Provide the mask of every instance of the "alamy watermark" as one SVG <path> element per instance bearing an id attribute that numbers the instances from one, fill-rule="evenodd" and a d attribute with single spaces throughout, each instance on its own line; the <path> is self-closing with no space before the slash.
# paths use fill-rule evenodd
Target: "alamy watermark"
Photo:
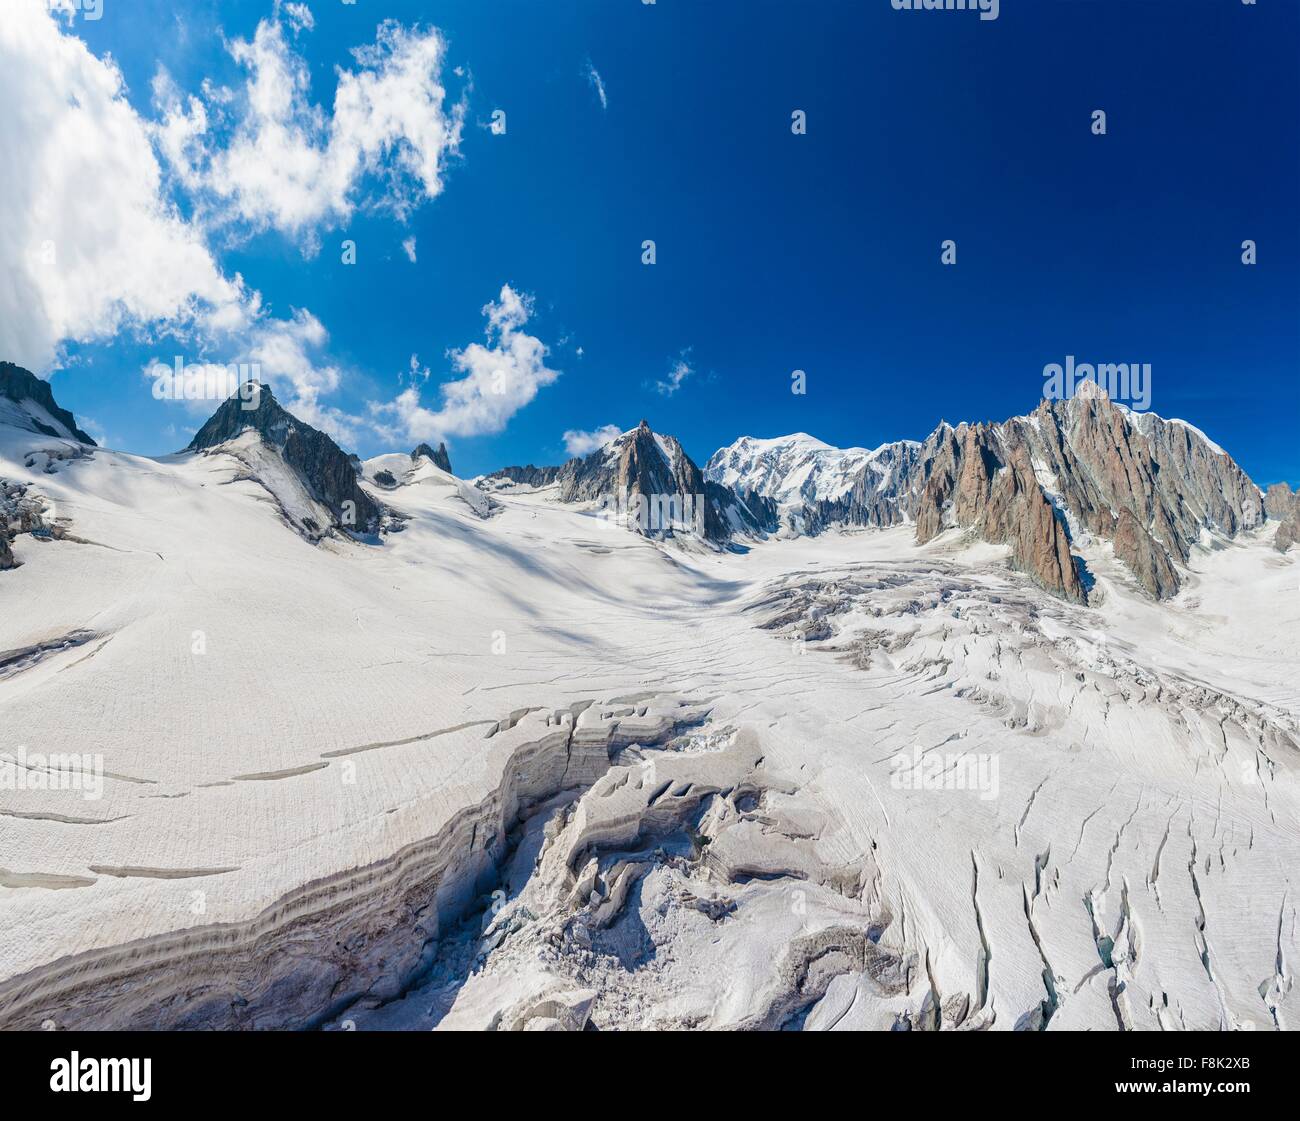
<path id="1" fill-rule="evenodd" d="M 1111 400 L 1125 403 L 1134 411 L 1147 411 L 1151 405 L 1151 363 L 1076 363 L 1074 355 L 1067 355 L 1065 364 L 1049 363 L 1043 367 L 1044 386 L 1043 397 L 1048 400 L 1068 400 L 1076 396 L 1079 386 L 1091 382 L 1101 388 Z"/>
<path id="2" fill-rule="evenodd" d="M 989 22 L 998 18 L 1000 7 L 1000 0 L 890 0 L 893 9 L 899 11 L 978 11 L 980 20 Z"/>
<path id="3" fill-rule="evenodd" d="M 647 536 L 668 536 L 678 533 L 704 534 L 705 495 L 682 493 L 645 495 L 638 492 L 627 496 L 616 493 L 602 496 L 594 514 L 607 524 L 637 530 Z"/>
<path id="4" fill-rule="evenodd" d="M 104 782 L 104 763 L 102 755 L 94 754 L 60 753 L 50 754 L 28 753 L 25 747 L 20 746 L 16 753 L 0 752 L 0 790 L 55 791 L 79 791 L 84 800 L 94 801 L 102 798 Z"/>
<path id="5" fill-rule="evenodd" d="M 103 12 L 103 0 L 46 0 L 47 10 L 53 14 L 65 14 L 71 16 L 78 14 L 88 21 L 96 21 L 102 18 Z"/>
<path id="6" fill-rule="evenodd" d="M 924 752 L 917 745 L 910 756 L 902 752 L 895 754 L 891 761 L 891 785 L 894 789 L 936 791 L 976 791 L 981 801 L 997 799 L 999 792 L 999 755 L 987 753 L 950 753 Z"/>
<path id="7" fill-rule="evenodd" d="M 214 364 L 210 363 L 188 364 L 178 355 L 171 366 L 156 362 L 150 369 L 153 380 L 152 395 L 157 400 L 170 400 L 224 401 L 236 395 L 240 397 L 243 410 L 256 410 L 260 396 L 261 367 L 259 363 Z"/>

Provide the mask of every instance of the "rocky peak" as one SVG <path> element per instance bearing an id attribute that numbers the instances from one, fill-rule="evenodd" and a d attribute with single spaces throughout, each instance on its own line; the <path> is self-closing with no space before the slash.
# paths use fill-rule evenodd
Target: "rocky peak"
<path id="1" fill-rule="evenodd" d="M 259 434 L 265 446 L 273 450 L 291 470 L 310 497 L 330 512 L 333 528 L 362 532 L 378 530 L 382 509 L 359 485 L 356 465 L 330 437 L 290 414 L 276 401 L 270 387 L 250 381 L 241 386 L 238 392 L 221 404 L 188 445 L 188 451 L 203 452 L 219 448 L 251 430 Z M 285 515 L 311 538 L 318 538 L 326 530 L 312 519 L 298 519 Z"/>
<path id="2" fill-rule="evenodd" d="M 1178 563 L 1186 563 L 1204 530 L 1232 536 L 1256 523 L 1264 497 L 1231 457 L 1190 423 L 1132 411 L 1110 400 L 1102 386 L 1085 381 L 1071 400 L 1042 402 L 1032 414 L 992 424 L 939 424 L 921 444 L 904 440 L 870 453 L 830 447 L 810 438 L 786 437 L 773 441 L 740 440 L 712 456 L 705 474 L 741 494 L 757 493 L 777 498 L 783 528 L 813 534 L 835 525 L 885 526 L 915 520 L 918 540 L 927 542 L 945 528 L 962 527 L 994 542 L 1013 544 L 1012 563 L 1067 599 L 1080 595 L 1072 565 L 1064 562 L 1075 532 L 1085 546 L 1093 537 L 1113 541 L 1122 531 L 1121 555 L 1148 593 L 1160 599 L 1178 592 Z M 1042 535 L 1031 541 L 1005 519 L 1014 508 Z M 1300 537 L 1300 513 L 1295 528 L 1279 531 L 1280 548 Z M 1278 517 L 1285 500 L 1279 494 L 1269 503 L 1270 517 Z M 827 475 L 827 464 L 854 477 Z M 854 453 L 866 457 L 848 466 Z"/>
<path id="3" fill-rule="evenodd" d="M 733 533 L 759 534 L 774 525 L 774 506 L 763 499 L 743 500 L 727 488 L 709 481 L 674 437 L 656 434 L 645 420 L 584 457 L 575 457 L 559 467 L 507 467 L 486 478 L 538 486 L 556 484 L 560 502 L 596 504 L 632 531 L 656 538 L 685 536 L 702 538 L 718 546 L 728 541 Z"/>
<path id="4" fill-rule="evenodd" d="M 33 431 L 57 438 L 71 439 L 90 446 L 96 446 L 95 441 L 78 427 L 72 413 L 60 407 L 54 399 L 50 383 L 21 367 L 9 362 L 0 362 L 0 397 L 19 406 L 22 423 Z M 35 410 L 22 407 L 27 404 L 36 406 Z"/>
<path id="5" fill-rule="evenodd" d="M 418 459 L 422 456 L 429 459 L 436 466 L 449 474 L 453 473 L 445 443 L 440 442 L 436 452 L 426 443 L 420 443 L 410 454 L 413 461 Z"/>
<path id="6" fill-rule="evenodd" d="M 890 525 L 906 520 L 897 487 L 907 476 L 920 445 L 913 441 L 900 441 L 869 450 L 862 448 L 835 448 L 802 432 L 763 440 L 745 436 L 713 454 L 703 469 L 706 480 L 728 488 L 747 503 L 762 499 L 773 506 L 778 526 L 793 534 L 818 534 L 833 525 Z"/>

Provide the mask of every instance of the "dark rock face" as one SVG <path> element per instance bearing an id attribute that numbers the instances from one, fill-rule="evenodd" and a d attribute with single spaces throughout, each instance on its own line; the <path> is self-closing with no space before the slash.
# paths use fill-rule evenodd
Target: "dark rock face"
<path id="1" fill-rule="evenodd" d="M 300 421 L 281 407 L 268 387 L 247 383 L 237 394 L 224 402 L 193 438 L 187 450 L 202 451 L 217 447 L 251 429 L 259 433 L 266 443 L 277 450 L 311 495 L 334 514 L 336 528 L 367 532 L 377 530 L 382 510 L 358 484 L 356 465 L 327 435 Z"/>
<path id="2" fill-rule="evenodd" d="M 421 456 L 428 458 L 438 467 L 449 474 L 453 474 L 445 443 L 440 443 L 436 452 L 426 443 L 419 444 L 411 453 L 411 459 L 416 460 Z"/>
<path id="3" fill-rule="evenodd" d="M 703 474 L 673 437 L 656 437 L 644 419 L 637 428 L 586 457 L 568 461 L 558 472 L 561 502 L 609 500 L 616 515 L 626 518 L 630 527 L 651 536 L 672 535 L 677 521 L 712 542 L 721 543 L 730 536 L 722 513 L 707 494 Z"/>
<path id="4" fill-rule="evenodd" d="M 1271 484 L 1266 493 L 1264 503 L 1264 511 L 1268 517 L 1278 519 L 1281 523 L 1274 539 L 1274 547 L 1279 551 L 1285 553 L 1291 545 L 1300 542 L 1300 491 L 1292 492 L 1286 483 Z"/>
<path id="5" fill-rule="evenodd" d="M 1203 528 L 1232 536 L 1249 528 L 1261 502 L 1258 489 L 1233 460 L 1185 425 L 1150 414 L 1130 414 L 1096 391 L 1065 402 L 1043 402 L 1030 420 L 1006 422 L 1022 432 L 1047 472 L 1054 476 L 1060 502 L 1081 527 L 1116 544 L 1117 555 L 1131 567 L 1143 587 L 1158 600 L 1176 594 L 1181 584 L 1173 560 L 1186 564 Z M 1123 512 L 1130 512 L 1137 525 L 1129 524 Z"/>
<path id="6" fill-rule="evenodd" d="M 1102 396 L 1088 396 L 1065 402 L 1042 403 L 1033 418 L 1031 439 L 1037 454 L 1057 480 L 1062 500 L 1085 528 L 1106 538 L 1114 537 L 1118 510 L 1130 509 L 1152 536 L 1183 564 L 1204 527 L 1232 537 L 1248 527 L 1250 507 L 1258 510 L 1259 491 L 1227 454 L 1218 452 L 1186 426 L 1147 413 L 1134 417 Z"/>
<path id="7" fill-rule="evenodd" d="M 916 515 L 917 541 L 924 544 L 944 528 L 945 521 L 975 531 L 987 542 L 1011 545 L 1011 564 L 1046 589 L 1073 602 L 1086 603 L 1086 594 L 1070 549 L 1067 529 L 1036 480 L 1027 445 L 1022 441 L 1004 442 L 990 426 L 962 426 L 942 432 Z"/>
<path id="8" fill-rule="evenodd" d="M 755 494 L 742 494 L 705 478 L 705 492 L 708 502 L 717 509 L 724 524 L 745 536 L 759 536 L 774 532 L 778 529 L 779 519 L 777 504 L 771 499 Z"/>
<path id="9" fill-rule="evenodd" d="M 629 529 L 656 538 L 691 534 L 718 546 L 729 542 L 734 533 L 760 533 L 775 523 L 774 505 L 762 498 L 744 499 L 724 487 L 707 480 L 674 437 L 655 434 L 644 419 L 639 425 L 585 457 L 572 459 L 559 467 L 509 467 L 487 477 L 538 486 L 559 485 L 558 499 L 567 503 L 595 503 Z"/>
<path id="10" fill-rule="evenodd" d="M 914 520 L 922 543 L 950 525 L 972 530 L 988 541 L 1012 545 L 1012 564 L 1064 598 L 1081 600 L 1084 590 L 1068 556 L 1071 532 L 1114 540 L 1124 520 L 1122 557 L 1148 592 L 1159 599 L 1177 593 L 1180 583 L 1175 562 L 1186 563 L 1203 529 L 1232 536 L 1254 525 L 1260 511 L 1260 491 L 1230 457 L 1185 423 L 1134 413 L 1112 403 L 1100 389 L 1083 388 L 1071 401 L 1042 402 L 1032 415 L 987 425 L 940 426 L 920 445 L 908 442 L 885 445 L 868 456 L 848 493 L 832 501 L 807 497 L 793 516 L 783 507 L 784 519 L 813 534 L 835 525 L 888 526 Z M 796 483 L 808 469 L 808 459 L 768 443 L 763 461 L 752 474 L 755 487 L 769 493 L 794 493 L 771 465 L 786 462 Z M 710 472 L 732 470 L 729 480 L 739 493 L 748 494 L 745 477 L 733 481 L 736 465 L 743 462 L 743 440 L 710 459 Z M 1283 526 L 1277 539 L 1281 549 L 1300 537 L 1299 513 L 1293 527 Z M 1272 508 L 1283 503 L 1280 497 L 1270 503 L 1269 517 L 1282 517 Z M 1137 525 L 1122 516 L 1127 509 Z"/>
<path id="11" fill-rule="evenodd" d="M 486 481 L 499 480 L 535 487 L 544 487 L 555 483 L 562 469 L 560 466 L 538 467 L 530 464 L 526 466 L 514 466 L 503 468 L 484 477 Z"/>
<path id="12" fill-rule="evenodd" d="M 1182 584 L 1167 550 L 1153 538 L 1133 511 L 1126 507 L 1120 511 L 1114 532 L 1113 545 L 1116 555 L 1134 574 L 1142 586 L 1159 600 L 1176 594 Z"/>
<path id="13" fill-rule="evenodd" d="M 77 426 L 73 414 L 62 408 L 55 401 L 49 383 L 37 377 L 29 371 L 10 362 L 0 362 L 0 396 L 20 404 L 25 400 L 34 401 L 66 429 L 66 433 L 61 433 L 34 419 L 32 423 L 36 429 L 49 436 L 64 438 L 68 435 L 85 445 L 96 446 L 95 441 Z"/>

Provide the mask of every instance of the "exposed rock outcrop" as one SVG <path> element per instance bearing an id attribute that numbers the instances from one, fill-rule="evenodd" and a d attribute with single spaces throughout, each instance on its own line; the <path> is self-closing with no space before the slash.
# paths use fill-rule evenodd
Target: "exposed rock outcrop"
<path id="1" fill-rule="evenodd" d="M 1227 453 L 1186 422 L 1133 412 L 1112 402 L 1095 383 L 1085 382 L 1071 400 L 1041 403 L 1033 414 L 986 425 L 938 426 L 922 444 L 904 440 L 869 451 L 833 448 L 802 434 L 771 440 L 744 438 L 711 456 L 705 477 L 726 484 L 742 496 L 759 495 L 775 500 L 782 530 L 814 534 L 834 526 L 886 526 L 916 521 L 918 541 L 925 542 L 950 525 L 973 530 L 986 540 L 1012 545 L 1012 564 L 1067 598 L 1081 598 L 1084 589 L 1067 558 L 1074 533 L 1113 541 L 1128 510 L 1137 525 L 1124 523 L 1121 557 L 1133 559 L 1140 584 L 1157 599 L 1177 593 L 1177 563 L 1186 563 L 1204 530 L 1231 537 L 1254 525 L 1262 500 L 1258 489 Z M 1296 539 L 1296 531 L 1282 527 L 1280 548 Z"/>
<path id="2" fill-rule="evenodd" d="M 205 452 L 230 443 L 251 430 L 257 433 L 267 447 L 274 450 L 302 484 L 308 495 L 329 512 L 333 528 L 369 533 L 379 528 L 382 509 L 358 484 L 357 466 L 330 437 L 289 414 L 275 399 L 269 387 L 250 382 L 241 387 L 240 391 L 223 403 L 192 439 L 187 450 Z M 317 525 L 314 518 L 293 518 L 310 537 L 317 538 L 329 528 Z"/>
<path id="3" fill-rule="evenodd" d="M 1268 488 L 1264 501 L 1264 511 L 1269 518 L 1279 520 L 1281 523 L 1274 538 L 1274 547 L 1279 551 L 1285 553 L 1291 545 L 1300 542 L 1300 491 L 1292 492 L 1287 483 L 1275 483 Z"/>
<path id="4" fill-rule="evenodd" d="M 420 443 L 411 453 L 411 460 L 417 460 L 422 456 L 426 457 L 442 470 L 449 474 L 453 473 L 445 443 L 440 443 L 436 451 L 431 448 L 427 443 Z"/>
<path id="5" fill-rule="evenodd" d="M 642 535 L 657 538 L 691 536 L 721 546 L 735 534 L 759 534 L 771 525 L 775 507 L 759 499 L 749 503 L 720 484 L 709 482 L 674 437 L 656 434 L 646 420 L 585 457 L 571 459 L 558 468 L 512 467 L 496 473 L 487 479 L 506 479 L 535 486 L 557 484 L 560 502 L 598 505 L 601 514 Z"/>
<path id="6" fill-rule="evenodd" d="M 1176 569 L 1165 548 L 1155 541 L 1131 509 L 1123 508 L 1118 517 L 1113 539 L 1115 554 L 1134 574 L 1142 586 L 1158 599 L 1170 597 L 1178 592 L 1181 582 Z"/>
<path id="7" fill-rule="evenodd" d="M 551 466 L 539 467 L 529 464 L 525 466 L 512 466 L 501 469 L 483 477 L 483 482 L 491 485 L 504 483 L 511 484 L 519 484 L 537 488 L 554 485 L 563 467 Z"/>
<path id="8" fill-rule="evenodd" d="M 918 543 L 926 543 L 949 524 L 973 530 L 988 542 L 1011 545 L 1011 564 L 1048 590 L 1073 602 L 1086 602 L 1086 594 L 1070 549 L 1067 530 L 1037 483 L 1025 442 L 1006 442 L 996 430 L 984 425 L 964 426 L 945 432 L 916 515 Z"/>
<path id="9" fill-rule="evenodd" d="M 29 533 L 45 539 L 63 539 L 66 525 L 54 517 L 51 505 L 43 496 L 32 491 L 27 484 L 0 479 L 0 570 L 18 567 L 18 562 L 12 550 L 12 542 L 17 535 Z"/>
<path id="10" fill-rule="evenodd" d="M 60 407 L 55 400 L 49 383 L 23 368 L 9 362 L 0 362 L 0 397 L 8 400 L 21 407 L 28 402 L 38 407 L 26 410 L 33 430 L 49 436 L 74 439 L 89 446 L 96 446 L 95 441 L 77 426 L 74 415 Z M 41 412 L 47 415 L 42 420 Z"/>

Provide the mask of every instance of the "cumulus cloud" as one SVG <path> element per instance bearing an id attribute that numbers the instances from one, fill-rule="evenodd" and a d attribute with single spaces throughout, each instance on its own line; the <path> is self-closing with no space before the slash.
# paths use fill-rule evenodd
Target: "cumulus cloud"
<path id="1" fill-rule="evenodd" d="M 319 229 L 343 226 L 359 206 L 390 210 L 402 221 L 417 205 L 442 193 L 447 165 L 458 153 L 465 113 L 464 101 L 449 106 L 441 77 L 447 42 L 436 29 L 407 28 L 390 19 L 379 26 L 374 44 L 353 49 L 354 68 L 338 68 L 333 110 L 328 113 L 311 98 L 311 73 L 306 61 L 285 36 L 284 18 L 295 32 L 312 28 L 310 12 L 290 3 L 279 17 L 260 21 L 251 40 L 235 39 L 227 45 L 231 56 L 248 74 L 243 86 L 232 91 L 208 88 L 203 96 L 180 97 L 165 74 L 155 82 L 155 95 L 163 118 L 159 143 L 180 181 L 201 196 L 206 219 L 258 231 L 273 228 L 299 240 L 310 253 L 319 246 Z"/>
<path id="2" fill-rule="evenodd" d="M 694 372 L 688 361 L 690 352 L 689 348 L 682 352 L 678 359 L 672 365 L 665 379 L 661 379 L 656 382 L 656 389 L 661 395 L 672 396 Z"/>
<path id="3" fill-rule="evenodd" d="M 592 431 L 566 430 L 563 437 L 567 453 L 572 457 L 584 457 L 609 443 L 620 435 L 622 430 L 617 425 L 607 424 Z"/>
<path id="4" fill-rule="evenodd" d="M 324 357 L 329 335 L 321 322 L 306 309 L 296 309 L 290 319 L 271 319 L 259 324 L 251 333 L 248 353 L 250 361 L 258 364 L 263 379 L 278 393 L 289 396 L 286 406 L 295 416 L 345 442 L 355 441 L 359 427 L 359 421 L 340 410 L 322 403 L 321 398 L 337 390 L 342 382 L 342 369 Z"/>
<path id="5" fill-rule="evenodd" d="M 311 12 L 304 4 L 277 5 L 276 17 L 260 24 L 252 42 L 230 44 L 232 53 L 252 74 L 246 88 L 234 91 L 207 83 L 188 96 L 161 70 L 152 85 L 157 120 L 142 119 L 127 99 L 122 75 L 110 57 L 97 58 L 41 0 L 6 0 L 0 36 L 0 144 L 6 158 L 0 181 L 0 256 L 7 270 L 0 282 L 0 354 L 42 373 L 62 362 L 65 342 L 98 343 L 125 332 L 170 341 L 198 364 L 256 363 L 290 411 L 346 440 L 356 431 L 356 421 L 323 401 L 339 387 L 343 372 L 327 357 L 328 333 L 306 308 L 277 319 L 239 275 L 227 276 L 209 246 L 213 205 L 224 205 L 241 218 L 304 234 L 308 223 L 345 219 L 359 202 L 358 183 L 366 174 L 382 183 L 382 195 L 369 201 L 401 213 L 442 189 L 442 171 L 459 138 L 460 108 L 446 112 L 438 74 L 446 45 L 436 31 L 408 31 L 391 22 L 381 26 L 374 45 L 353 52 L 356 70 L 340 71 L 332 117 L 307 103 L 307 66 L 286 44 L 281 19 L 296 33 L 313 27 Z M 193 204 L 188 219 L 173 201 L 181 193 Z M 157 361 L 173 364 L 166 342 Z M 223 151 L 218 135 L 229 135 L 232 145 Z M 524 346 L 506 331 L 507 345 Z"/>
<path id="6" fill-rule="evenodd" d="M 545 366 L 548 349 L 538 338 L 523 331 L 532 313 L 532 300 L 505 284 L 497 298 L 481 309 L 487 319 L 486 344 L 475 343 L 451 353 L 452 366 L 465 376 L 440 386 L 441 404 L 433 409 L 421 403 L 420 387 L 412 380 L 392 402 L 370 404 L 371 414 L 377 429 L 387 435 L 400 433 L 407 441 L 428 441 L 455 436 L 471 436 L 501 432 L 513 415 L 533 400 L 541 388 L 554 382 L 560 373 Z M 412 373 L 419 366 L 412 355 Z"/>
<path id="7" fill-rule="evenodd" d="M 8 274 L 0 287 L 0 353 L 42 372 L 54 364 L 63 340 L 90 341 L 111 337 L 121 329 L 159 322 L 187 324 L 206 308 L 237 309 L 247 299 L 240 277 L 225 278 L 200 235 L 161 193 L 162 175 L 146 127 L 125 98 L 122 76 L 111 60 L 95 58 L 80 39 L 65 33 L 40 0 L 8 0 L 0 28 L 0 148 L 5 154 L 5 172 L 0 178 L 0 256 Z"/>

